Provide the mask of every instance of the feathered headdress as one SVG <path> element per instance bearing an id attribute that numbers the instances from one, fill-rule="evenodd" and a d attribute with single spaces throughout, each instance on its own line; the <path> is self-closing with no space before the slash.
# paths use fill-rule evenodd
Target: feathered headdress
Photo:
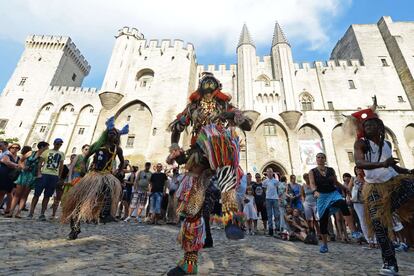
<path id="1" fill-rule="evenodd" d="M 374 95 L 374 102 L 372 106 L 370 108 L 366 109 L 360 110 L 351 114 L 350 116 L 345 116 L 347 117 L 343 125 L 344 132 L 349 135 L 355 137 L 358 139 L 364 137 L 363 123 L 368 120 L 370 119 L 379 118 L 378 116 L 375 112 L 377 105 L 376 97 Z"/>
<path id="2" fill-rule="evenodd" d="M 102 132 L 102 133 L 96 142 L 93 143 L 90 148 L 90 152 L 94 152 L 98 149 L 104 145 L 107 139 L 107 135 L 110 130 L 115 129 L 116 129 L 119 134 L 119 135 L 123 135 L 128 134 L 129 130 L 129 125 L 127 124 L 120 130 L 115 128 L 115 117 L 113 116 L 109 118 L 108 118 L 106 122 L 105 121 L 106 129 L 106 130 Z"/>

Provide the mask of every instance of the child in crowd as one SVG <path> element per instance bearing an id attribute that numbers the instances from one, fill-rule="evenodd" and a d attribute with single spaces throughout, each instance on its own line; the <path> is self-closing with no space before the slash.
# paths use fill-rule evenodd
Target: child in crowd
<path id="1" fill-rule="evenodd" d="M 252 188 L 250 185 L 249 187 L 247 187 L 246 193 L 243 204 L 244 205 L 243 210 L 246 216 L 248 226 L 248 230 L 250 235 L 254 235 L 255 233 L 256 232 L 252 231 L 253 220 L 256 224 L 258 218 L 257 213 L 257 209 L 254 198 Z"/>

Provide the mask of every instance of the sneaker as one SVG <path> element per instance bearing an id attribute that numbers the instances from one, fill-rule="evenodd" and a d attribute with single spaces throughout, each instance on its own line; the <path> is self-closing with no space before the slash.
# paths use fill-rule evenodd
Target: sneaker
<path id="1" fill-rule="evenodd" d="M 126 222 L 129 222 L 131 218 L 129 215 L 128 217 L 127 217 L 122 221 Z"/>
<path id="2" fill-rule="evenodd" d="M 408 246 L 404 243 L 402 242 L 398 244 L 396 244 L 394 245 L 395 251 L 402 252 L 404 251 L 405 252 L 409 251 L 408 250 Z"/>
<path id="3" fill-rule="evenodd" d="M 142 223 L 142 218 L 141 217 L 137 217 L 137 219 L 138 223 Z"/>
<path id="4" fill-rule="evenodd" d="M 29 219 L 33 219 L 33 214 L 28 214 L 26 218 Z"/>
<path id="5" fill-rule="evenodd" d="M 46 221 L 46 218 L 44 214 L 42 215 L 40 215 L 38 219 L 40 221 Z"/>
<path id="6" fill-rule="evenodd" d="M 391 266 L 384 264 L 382 268 L 380 270 L 379 274 L 382 275 L 390 276 L 399 275 L 398 272 L 398 268 L 397 270 L 395 266 Z"/>
<path id="7" fill-rule="evenodd" d="M 320 253 L 328 253 L 328 246 L 324 244 L 323 243 L 320 247 Z"/>
<path id="8" fill-rule="evenodd" d="M 357 240 L 361 238 L 362 238 L 362 233 L 358 231 L 354 231 L 353 233 L 352 231 L 352 238 L 357 239 Z"/>

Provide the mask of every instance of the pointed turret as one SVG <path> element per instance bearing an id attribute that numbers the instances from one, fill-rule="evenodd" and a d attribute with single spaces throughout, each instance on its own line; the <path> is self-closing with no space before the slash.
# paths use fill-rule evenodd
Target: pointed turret
<path id="1" fill-rule="evenodd" d="M 256 50 L 255 46 L 248 30 L 246 24 L 244 24 L 242 30 L 237 48 L 237 85 L 238 89 L 237 98 L 237 104 L 241 109 L 252 110 L 253 108 L 253 81 L 256 70 L 257 63 Z"/>
<path id="2" fill-rule="evenodd" d="M 254 43 L 251 37 L 246 24 L 244 24 L 241 32 L 237 48 L 241 46 L 242 45 L 253 45 L 251 46 L 255 47 Z"/>
<path id="3" fill-rule="evenodd" d="M 281 43 L 285 43 L 289 45 L 290 46 L 289 42 L 288 41 L 285 36 L 284 32 L 282 31 L 281 27 L 277 21 L 276 20 L 274 31 L 272 45 L 272 47 L 276 45 L 277 44 Z"/>
<path id="4" fill-rule="evenodd" d="M 279 81 L 281 87 L 281 91 L 283 99 L 285 103 L 285 107 L 286 111 L 296 110 L 295 92 L 296 90 L 295 86 L 295 82 L 293 68 L 294 67 L 293 63 L 292 50 L 290 45 L 283 31 L 278 22 L 275 23 L 274 33 L 273 37 L 271 50 L 272 68 L 274 80 Z"/>

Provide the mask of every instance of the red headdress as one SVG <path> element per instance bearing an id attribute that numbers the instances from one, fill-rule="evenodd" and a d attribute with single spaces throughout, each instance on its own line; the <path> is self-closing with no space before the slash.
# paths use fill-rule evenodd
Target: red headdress
<path id="1" fill-rule="evenodd" d="M 379 118 L 377 114 L 375 112 L 377 105 L 376 95 L 375 97 L 374 95 L 374 100 L 373 105 L 369 108 L 357 111 L 348 116 L 343 125 L 343 129 L 345 133 L 354 137 L 356 136 L 356 139 L 360 139 L 365 136 L 363 127 L 363 123 L 368 120 L 371 119 Z"/>
<path id="2" fill-rule="evenodd" d="M 368 120 L 372 119 L 379 118 L 378 116 L 372 108 L 368 108 L 368 109 L 361 110 L 351 114 L 351 115 L 355 120 L 356 121 L 357 139 L 364 137 L 363 123 Z"/>

